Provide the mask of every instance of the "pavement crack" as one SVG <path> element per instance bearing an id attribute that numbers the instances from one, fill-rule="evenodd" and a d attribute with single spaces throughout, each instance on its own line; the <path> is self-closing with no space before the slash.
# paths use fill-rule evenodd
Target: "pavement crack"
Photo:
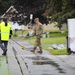
<path id="1" fill-rule="evenodd" d="M 19 63 L 20 70 L 22 74 L 23 75 L 23 74 L 20 63 L 16 56 L 14 57 L 16 58 L 18 65 Z"/>

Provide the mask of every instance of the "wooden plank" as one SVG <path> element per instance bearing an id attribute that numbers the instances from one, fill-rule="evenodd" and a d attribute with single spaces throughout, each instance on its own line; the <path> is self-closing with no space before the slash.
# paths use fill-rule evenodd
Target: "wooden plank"
<path id="1" fill-rule="evenodd" d="M 0 56 L 0 75 L 9 75 L 8 65 L 6 60 L 6 56 Z"/>

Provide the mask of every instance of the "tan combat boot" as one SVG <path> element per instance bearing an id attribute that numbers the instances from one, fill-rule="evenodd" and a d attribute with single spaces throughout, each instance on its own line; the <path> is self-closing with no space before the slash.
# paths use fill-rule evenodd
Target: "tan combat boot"
<path id="1" fill-rule="evenodd" d="M 30 51 L 34 53 L 36 48 L 34 46 L 33 50 Z"/>
<path id="2" fill-rule="evenodd" d="M 30 51 L 34 53 L 35 51 L 36 50 L 32 50 Z"/>
<path id="3" fill-rule="evenodd" d="M 42 54 L 42 50 L 41 50 L 36 53 L 38 53 Z"/>

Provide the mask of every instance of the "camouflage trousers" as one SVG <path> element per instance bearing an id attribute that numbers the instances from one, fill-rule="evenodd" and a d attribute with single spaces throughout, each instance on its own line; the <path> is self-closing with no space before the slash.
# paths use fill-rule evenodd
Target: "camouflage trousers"
<path id="1" fill-rule="evenodd" d="M 8 42 L 9 41 L 1 41 L 0 39 L 0 46 L 3 51 L 6 51 L 7 50 Z"/>
<path id="2" fill-rule="evenodd" d="M 35 50 L 38 46 L 41 52 L 42 51 L 41 42 L 41 36 L 36 36 L 35 44 L 33 50 Z"/>

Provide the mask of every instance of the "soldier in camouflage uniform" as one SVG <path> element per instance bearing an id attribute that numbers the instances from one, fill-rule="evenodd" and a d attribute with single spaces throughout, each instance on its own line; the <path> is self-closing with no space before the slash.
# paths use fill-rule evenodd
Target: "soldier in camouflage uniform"
<path id="1" fill-rule="evenodd" d="M 43 25 L 39 22 L 39 18 L 35 18 L 34 23 L 35 21 L 34 28 L 34 35 L 36 35 L 35 45 L 34 46 L 33 50 L 31 50 L 31 52 L 35 52 L 35 50 L 37 47 L 38 46 L 40 50 L 39 49 L 38 53 L 42 53 L 41 40 L 42 35 L 43 31 Z"/>

